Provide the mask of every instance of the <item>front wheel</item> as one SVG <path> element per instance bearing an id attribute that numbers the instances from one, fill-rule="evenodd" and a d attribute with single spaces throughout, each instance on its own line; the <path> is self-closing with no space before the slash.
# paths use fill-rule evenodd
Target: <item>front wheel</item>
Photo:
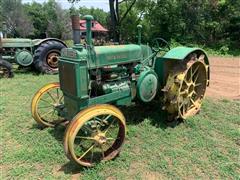
<path id="1" fill-rule="evenodd" d="M 65 133 L 64 142 L 64 146 L 65 152 L 68 158 L 73 161 L 80 165 L 89 167 L 94 165 L 99 162 L 104 161 L 110 160 L 117 156 L 120 151 L 120 149 L 124 142 L 126 130 L 125 119 L 123 115 L 120 110 L 113 106 L 103 104 L 105 105 L 98 105 L 90 107 L 82 111 L 75 116 L 71 123 L 68 127 Z"/>
<path id="2" fill-rule="evenodd" d="M 36 122 L 40 125 L 44 127 L 53 127 L 65 121 L 65 119 L 61 117 L 60 116 L 59 111 L 63 110 L 64 106 L 63 105 L 64 99 L 62 91 L 60 90 L 60 86 L 58 82 L 54 83 L 51 83 L 44 86 L 35 94 L 32 100 L 31 107 L 32 116 Z"/>

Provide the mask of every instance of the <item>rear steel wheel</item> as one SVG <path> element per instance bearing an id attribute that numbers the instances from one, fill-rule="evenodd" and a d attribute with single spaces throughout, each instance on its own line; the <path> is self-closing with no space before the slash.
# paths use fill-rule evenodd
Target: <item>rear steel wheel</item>
<path id="1" fill-rule="evenodd" d="M 175 119 L 178 118 L 185 119 L 196 114 L 200 109 L 205 93 L 208 81 L 207 69 L 207 65 L 205 64 L 203 60 L 196 59 L 194 60 L 192 59 L 186 63 L 185 67 L 179 65 L 175 68 L 173 72 L 169 74 L 166 85 L 164 89 L 164 97 L 165 105 L 164 109 L 166 109 Z"/>
<path id="2" fill-rule="evenodd" d="M 58 82 L 54 83 L 51 83 L 46 85 L 39 90 L 33 97 L 31 106 L 32 116 L 36 121 L 39 124 L 45 127 L 53 127 L 56 125 L 65 121 L 58 113 L 59 110 L 63 110 L 63 95 L 60 89 L 60 86 Z"/>
<path id="3" fill-rule="evenodd" d="M 64 142 L 64 149 L 66 154 L 68 158 L 72 160 L 78 164 L 89 167 L 94 165 L 99 162 L 104 161 L 110 160 L 117 156 L 120 151 L 120 149 L 124 142 L 125 136 L 125 119 L 122 113 L 115 107 L 111 105 L 97 105 L 88 108 L 82 111 L 75 116 L 73 120 L 68 127 L 65 133 Z"/>

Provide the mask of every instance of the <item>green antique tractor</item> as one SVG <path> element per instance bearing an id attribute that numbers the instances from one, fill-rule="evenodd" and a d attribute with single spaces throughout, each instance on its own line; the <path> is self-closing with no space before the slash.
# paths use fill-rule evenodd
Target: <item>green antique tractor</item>
<path id="1" fill-rule="evenodd" d="M 17 38 L 2 38 L 2 34 L 0 37 L 0 77 L 6 77 L 8 78 L 13 77 L 12 63 L 16 63 L 22 67 L 34 66 L 35 69 L 42 73 L 54 74 L 58 72 L 58 58 L 60 55 L 61 49 L 67 47 L 65 43 L 60 40 L 55 38 L 37 39 L 33 40 L 29 39 Z"/>
<path id="2" fill-rule="evenodd" d="M 47 127 L 54 127 L 59 124 L 68 124 L 64 138 L 64 149 L 67 157 L 78 164 L 84 166 L 90 167 L 102 161 L 110 160 L 116 157 L 119 153 L 125 139 L 126 133 L 126 124 L 124 114 L 115 106 L 127 106 L 133 103 L 139 103 L 147 106 L 150 102 L 155 101 L 159 102 L 159 108 L 162 108 L 168 115 L 168 120 L 185 119 L 196 114 L 200 109 L 205 93 L 206 89 L 209 84 L 209 62 L 206 53 L 201 49 L 197 48 L 179 47 L 170 49 L 166 41 L 161 38 L 156 38 L 152 47 L 141 44 L 141 25 L 138 26 L 138 44 L 104 46 L 94 47 L 92 43 L 91 32 L 91 21 L 94 17 L 87 15 L 85 18 L 87 22 L 87 30 L 86 45 L 76 44 L 71 48 L 64 48 L 61 52 L 61 56 L 59 62 L 59 82 L 47 84 L 38 91 L 33 98 L 31 108 L 33 118 L 42 126 Z M 160 52 L 165 52 L 163 56 Z"/>

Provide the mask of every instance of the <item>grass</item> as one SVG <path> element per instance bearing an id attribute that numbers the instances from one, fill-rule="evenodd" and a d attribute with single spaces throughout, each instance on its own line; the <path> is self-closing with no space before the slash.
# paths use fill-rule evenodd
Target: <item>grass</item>
<path id="1" fill-rule="evenodd" d="M 58 127 L 54 129 L 48 128 L 42 130 L 38 128 L 35 121 L 31 117 L 30 107 L 31 99 L 35 92 L 43 85 L 50 82 L 58 81 L 58 76 L 48 75 L 34 75 L 31 73 L 16 73 L 14 79 L 4 79 L 0 80 L 0 106 L 1 148 L 0 155 L 1 179 L 68 179 L 72 178 L 89 179 L 178 179 L 194 179 L 198 178 L 205 179 L 239 179 L 239 174 L 240 170 L 239 159 L 240 134 L 239 129 L 240 121 L 239 110 L 240 102 L 228 100 L 217 100 L 206 99 L 203 104 L 202 111 L 196 116 L 183 123 L 181 123 L 174 127 L 171 127 L 162 121 L 158 105 L 144 107 L 143 111 L 137 107 L 131 107 L 124 111 L 127 121 L 127 126 L 128 130 L 126 142 L 119 157 L 112 161 L 107 162 L 88 169 L 80 167 L 68 160 L 64 154 L 62 140 L 64 133 L 64 127 Z"/>

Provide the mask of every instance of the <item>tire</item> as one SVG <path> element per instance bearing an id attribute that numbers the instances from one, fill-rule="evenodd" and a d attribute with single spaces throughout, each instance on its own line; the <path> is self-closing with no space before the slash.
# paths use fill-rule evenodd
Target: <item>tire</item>
<path id="1" fill-rule="evenodd" d="M 5 60 L 0 59 L 0 79 L 3 78 L 12 78 L 14 76 L 13 73 L 12 68 L 12 64 Z"/>
<path id="2" fill-rule="evenodd" d="M 60 56 L 60 52 L 62 48 L 65 48 L 65 45 L 64 45 L 60 42 L 52 40 L 42 43 L 40 46 L 39 45 L 35 51 L 34 56 L 34 60 L 33 64 L 36 70 L 37 70 L 42 73 L 50 74 L 54 74 L 58 73 L 58 57 Z"/>

